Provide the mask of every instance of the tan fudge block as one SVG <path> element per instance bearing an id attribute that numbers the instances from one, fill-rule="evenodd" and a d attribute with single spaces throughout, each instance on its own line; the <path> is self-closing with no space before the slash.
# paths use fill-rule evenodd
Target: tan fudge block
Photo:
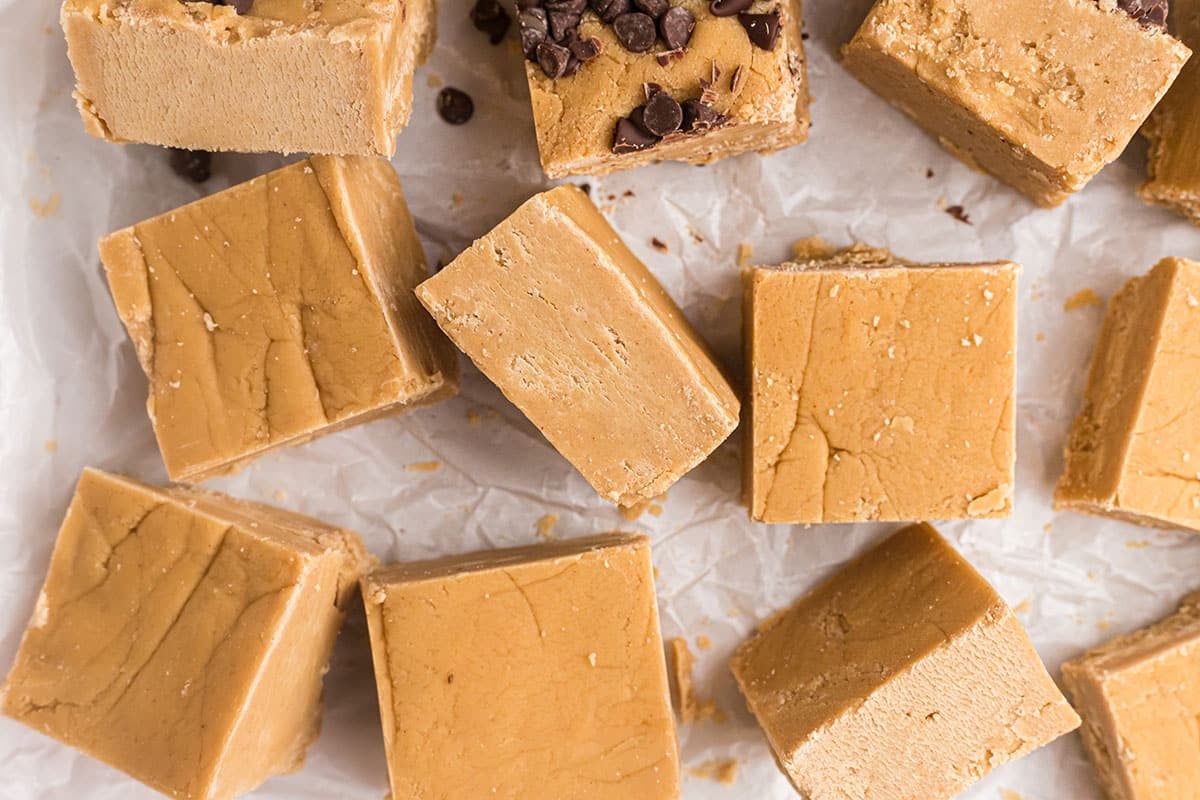
<path id="1" fill-rule="evenodd" d="M 688 9 L 696 19 L 691 38 L 681 55 L 659 59 L 665 47 L 660 40 L 654 52 L 631 53 L 620 44 L 611 26 L 603 23 L 590 8 L 584 12 L 578 35 L 585 40 L 594 37 L 600 42 L 601 56 L 583 64 L 576 74 L 551 80 L 535 62 L 526 63 L 541 164 L 550 178 L 579 174 L 598 175 L 664 160 L 702 164 L 747 151 L 770 153 L 806 141 L 810 124 L 808 82 L 801 33 L 801 5 L 799 0 L 776 2 L 756 1 L 750 12 L 780 11 L 781 17 L 779 40 L 771 51 L 754 46 L 736 16 L 718 17 L 709 12 L 709 0 L 673 0 L 671 5 Z M 702 97 L 702 81 L 712 82 L 715 111 L 729 116 L 729 123 L 701 135 L 676 135 L 646 150 L 622 154 L 612 152 L 616 122 L 645 102 L 644 84 L 657 84 L 679 102 Z M 736 87 L 732 80 L 741 69 Z"/>
<path id="2" fill-rule="evenodd" d="M 955 156 L 1023 192 L 1041 206 L 1057 206 L 1120 154 L 1172 82 L 1191 53 L 1186 46 L 1157 29 L 1142 26 L 1111 0 L 879 0 L 843 53 L 845 68 L 915 121 Z"/>
<path id="3" fill-rule="evenodd" d="M 744 272 L 747 382 L 750 409 L 744 450 L 745 492 L 752 519 L 765 522 L 807 523 L 993 517 L 1011 514 L 1014 466 L 1015 346 L 1017 265 L 1010 263 L 919 266 L 900 261 L 887 252 L 856 247 L 830 258 L 779 267 L 757 267 Z"/>
<path id="4" fill-rule="evenodd" d="M 393 565 L 362 580 L 394 799 L 430 798 L 571 798 L 575 800 L 668 800 L 679 796 L 679 765 L 647 538 L 633 535 L 603 535 L 564 542 Z"/>
<path id="5" fill-rule="evenodd" d="M 626 505 L 658 495 L 707 457 L 738 424 L 739 402 L 701 340 L 655 278 L 629 250 L 581 190 L 564 185 L 534 197 L 417 290 L 417 295 L 448 335 L 606 499 Z"/>
<path id="6" fill-rule="evenodd" d="M 148 408 L 170 478 L 193 481 L 237 469 L 264 452 L 455 394 L 458 381 L 457 354 L 413 297 L 412 290 L 429 273 L 395 173 L 387 162 L 376 159 L 312 157 L 110 235 L 99 246 L 118 313 L 128 331 L 150 383 Z"/>
<path id="7" fill-rule="evenodd" d="M 186 488 L 155 488 L 94 470 L 85 470 L 65 518 L 36 609 L 0 696 L 6 715 L 105 762 L 171 797 L 218 800 L 246 793 L 273 774 L 298 770 L 320 726 L 322 679 L 347 602 L 370 560 L 356 535 L 285 511 Z"/>
<path id="8" fill-rule="evenodd" d="M 1111 300 L 1089 373 L 1083 408 L 1073 426 L 1065 455 L 1065 468 L 1055 492 L 1055 507 L 1118 518 L 1144 525 L 1200 530 L 1200 465 L 1192 460 L 1193 454 L 1200 458 L 1200 420 L 1195 407 L 1200 394 L 1200 377 L 1195 368 L 1200 352 L 1200 264 L 1170 257 L 1158 263 L 1148 275 L 1132 279 Z"/>
<path id="9" fill-rule="evenodd" d="M 814 800 L 947 800 L 1008 760 L 1016 759 L 1078 726 L 1079 720 L 1058 691 L 1013 612 L 979 574 L 928 525 L 906 527 L 866 553 L 791 608 L 772 617 L 736 652 L 730 667 L 780 766 L 803 796 Z"/>
<path id="10" fill-rule="evenodd" d="M 1151 115 L 1142 131 L 1150 141 L 1148 162 L 1149 179 L 1140 187 L 1139 194 L 1149 202 L 1165 206 L 1187 217 L 1195 224 L 1200 225 L 1200 58 L 1193 58 L 1186 65 L 1169 92 Z M 1193 50 L 1200 48 L 1200 0 L 1171 0 L 1170 15 L 1176 35 Z"/>
<path id="11" fill-rule="evenodd" d="M 77 81 L 76 98 L 88 133 L 115 142 L 139 142 L 192 149 L 252 152 L 301 152 L 392 156 L 396 135 L 410 116 L 413 72 L 432 48 L 435 22 L 434 0 L 335 0 L 313 3 L 302 0 L 254 0 L 247 14 L 238 15 L 232 6 L 174 0 L 65 0 L 60 15 Z"/>
<path id="12" fill-rule="evenodd" d="M 1200 787 L 1200 762 L 1197 758 L 1196 722 L 1200 717 L 1200 595 L 1187 598 L 1175 614 L 1147 628 L 1117 638 L 1062 666 L 1064 683 L 1083 719 L 1082 738 L 1109 800 L 1183 800 L 1196 797 Z"/>

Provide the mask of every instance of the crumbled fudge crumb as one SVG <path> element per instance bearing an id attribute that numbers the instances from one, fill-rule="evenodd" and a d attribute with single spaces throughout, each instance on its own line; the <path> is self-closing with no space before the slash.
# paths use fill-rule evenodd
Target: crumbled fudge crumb
<path id="1" fill-rule="evenodd" d="M 555 514 L 545 514 L 536 521 L 535 525 L 535 529 L 538 536 L 543 539 L 549 541 L 558 538 L 553 529 L 558 521 L 559 517 Z"/>
<path id="2" fill-rule="evenodd" d="M 806 261 L 829 258 L 837 252 L 838 248 L 830 244 L 818 235 L 814 235 L 793 242 L 793 256 L 796 261 Z"/>
<path id="3" fill-rule="evenodd" d="M 696 766 L 690 766 L 686 768 L 689 775 L 698 778 L 712 780 L 725 785 L 731 785 L 736 782 L 739 762 L 735 759 L 714 759 L 702 763 Z"/>
<path id="4" fill-rule="evenodd" d="M 751 245 L 747 243 L 741 243 L 738 247 L 736 259 L 737 264 L 739 267 L 743 267 L 747 265 L 752 257 L 753 249 Z"/>
<path id="5" fill-rule="evenodd" d="M 1069 312 L 1082 308 L 1105 305 L 1103 300 L 1092 288 L 1085 288 L 1073 294 L 1065 300 L 1063 310 Z"/>
<path id="6" fill-rule="evenodd" d="M 674 704 L 681 724 L 690 724 L 698 719 L 699 705 L 694 686 L 693 673 L 694 658 L 685 639 L 677 636 L 668 642 Z"/>
<path id="7" fill-rule="evenodd" d="M 416 462 L 405 465 L 405 470 L 412 472 L 436 472 L 440 470 L 442 465 L 437 461 L 427 461 L 425 462 Z"/>

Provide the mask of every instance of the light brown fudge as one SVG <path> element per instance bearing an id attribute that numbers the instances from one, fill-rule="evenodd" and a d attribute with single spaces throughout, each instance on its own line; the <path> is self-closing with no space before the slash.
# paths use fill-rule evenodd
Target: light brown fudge
<path id="1" fill-rule="evenodd" d="M 1140 187 L 1139 194 L 1149 202 L 1165 206 L 1186 217 L 1196 225 L 1200 225 L 1200 57 L 1194 57 L 1188 62 L 1170 90 L 1156 108 L 1143 128 L 1143 132 L 1150 142 L 1148 161 L 1149 179 Z M 1200 0 L 1170 0 L 1170 16 L 1175 34 L 1193 50 L 1200 48 Z"/>
<path id="2" fill-rule="evenodd" d="M 671 5 L 689 10 L 696 21 L 690 39 L 679 55 L 659 58 L 666 47 L 660 42 L 652 52 L 634 53 L 621 46 L 611 26 L 602 22 L 591 9 L 585 11 L 579 29 L 580 38 L 599 40 L 600 56 L 581 65 L 577 73 L 552 80 L 536 62 L 526 63 L 541 163 L 550 178 L 579 174 L 598 175 L 663 160 L 703 164 L 750 150 L 768 154 L 807 140 L 810 100 L 801 32 L 801 5 L 799 0 L 757 0 L 746 9 L 751 13 L 780 12 L 779 39 L 771 50 L 754 45 L 736 16 L 713 16 L 708 0 L 672 0 Z M 703 82 L 711 83 L 711 107 L 729 119 L 703 134 L 672 134 L 648 149 L 619 154 L 613 152 L 615 125 L 647 100 L 643 87 L 656 83 L 678 102 L 702 98 Z"/>
<path id="3" fill-rule="evenodd" d="M 449 336 L 605 498 L 625 506 L 661 495 L 684 474 L 705 459 L 738 425 L 739 402 L 700 338 L 648 269 L 632 254 L 582 191 L 568 184 L 535 196 L 418 289 L 416 294 Z"/>
<path id="4" fill-rule="evenodd" d="M 84 471 L 59 534 L 44 587 L 0 697 L 4 713 L 41 732 L 105 762 L 171 797 L 222 800 L 250 791 L 269 776 L 298 769 L 320 726 L 322 680 L 348 600 L 371 561 L 356 535 L 289 512 L 192 489 L 152 487 L 91 469 Z"/>
<path id="5" fill-rule="evenodd" d="M 754 267 L 744 272 L 748 414 L 743 455 L 745 497 L 753 520 L 776 523 L 807 523 L 995 517 L 1011 514 L 1015 443 L 1015 349 L 1017 265 L 1007 262 L 970 265 L 916 265 L 898 259 L 888 252 L 857 246 L 828 258 L 776 267 Z"/>
<path id="6" fill-rule="evenodd" d="M 1109 800 L 1190 800 L 1200 791 L 1200 761 L 1197 757 L 1196 723 L 1200 716 L 1200 595 L 1186 597 L 1176 613 L 1144 629 L 1117 638 L 1062 666 L 1063 682 L 1083 720 L 1081 733 L 1087 754 L 1094 765 Z"/>
<path id="7" fill-rule="evenodd" d="M 1109 303 L 1106 319 L 1092 360 L 1082 411 L 1075 420 L 1066 449 L 1064 470 L 1053 496 L 1056 508 L 1114 517 L 1149 526 L 1200 530 L 1200 417 L 1195 406 L 1200 399 L 1200 376 L 1194 367 L 1200 355 L 1200 264 L 1170 257 L 1158 263 L 1149 274 L 1130 280 Z"/>
<path id="8" fill-rule="evenodd" d="M 457 353 L 413 297 L 412 289 L 429 274 L 396 174 L 386 161 L 367 158 L 312 157 L 105 237 L 99 245 L 115 304 L 149 380 L 148 409 L 170 478 L 193 481 L 238 469 L 265 452 L 453 395 L 458 387 Z"/>
<path id="9" fill-rule="evenodd" d="M 989 584 L 932 528 L 923 524 L 904 528 L 859 558 L 791 608 L 772 617 L 736 652 L 730 667 L 781 768 L 804 797 L 819 800 L 947 800 L 1001 764 L 1020 757 L 1078 726 L 1080 721 L 1051 680 L 1017 618 Z"/>
<path id="10" fill-rule="evenodd" d="M 75 96 L 87 131 L 94 136 L 116 142 L 139 142 L 198 150 L 392 156 L 396 136 L 410 117 L 413 73 L 432 48 L 436 18 L 434 0 L 252 0 L 246 13 L 238 14 L 233 6 L 183 0 L 64 0 L 61 19 L 77 81 Z"/>
<path id="11" fill-rule="evenodd" d="M 671 673 L 672 701 L 681 723 L 686 725 L 697 721 L 700 717 L 700 703 L 695 689 L 693 673 L 694 657 L 685 638 L 677 637 L 668 641 L 668 656 Z"/>
<path id="12" fill-rule="evenodd" d="M 656 603 L 649 541 L 637 535 L 604 535 L 568 541 L 393 565 L 363 579 L 393 798 L 494 798 L 516 800 L 538 797 L 583 800 L 672 800 L 679 796 L 678 754 Z"/>
<path id="13" fill-rule="evenodd" d="M 1177 75 L 1191 51 L 1159 28 L 1141 24 L 1110 0 L 879 0 L 844 51 L 844 66 L 861 81 L 910 117 L 958 158 L 1016 188 L 1042 206 L 1057 206 L 1120 155 Z"/>

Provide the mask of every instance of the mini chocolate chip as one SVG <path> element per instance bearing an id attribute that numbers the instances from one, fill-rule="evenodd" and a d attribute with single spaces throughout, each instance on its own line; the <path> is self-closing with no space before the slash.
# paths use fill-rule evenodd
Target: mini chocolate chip
<path id="1" fill-rule="evenodd" d="M 566 38 L 568 33 L 576 29 L 581 19 L 580 15 L 569 11 L 563 11 L 547 10 L 550 38 L 557 42 L 563 42 Z"/>
<path id="2" fill-rule="evenodd" d="M 563 77 L 569 77 L 577 73 L 582 65 L 582 62 L 572 54 L 569 58 L 565 69 L 563 73 Z"/>
<path id="3" fill-rule="evenodd" d="M 558 11 L 582 15 L 587 7 L 587 0 L 547 0 L 544 4 L 544 8 L 549 12 Z"/>
<path id="4" fill-rule="evenodd" d="M 710 12 L 715 16 L 720 17 L 732 16 L 746 10 L 753 4 L 753 0 L 711 0 L 709 7 Z"/>
<path id="5" fill-rule="evenodd" d="M 206 151 L 175 148 L 169 148 L 169 163 L 172 170 L 178 175 L 196 183 L 203 183 L 211 177 L 211 170 L 212 154 Z"/>
<path id="6" fill-rule="evenodd" d="M 711 106 L 699 100 L 689 99 L 682 103 L 683 119 L 681 126 L 682 130 L 688 133 L 701 134 L 725 124 L 729 120 L 726 116 L 718 112 Z"/>
<path id="7" fill-rule="evenodd" d="M 743 69 L 742 65 L 739 65 L 732 74 L 730 84 L 730 91 L 733 93 L 737 93 L 741 87 L 743 76 Z"/>
<path id="8" fill-rule="evenodd" d="M 759 48 L 769 51 L 773 50 L 778 40 L 780 29 L 781 15 L 777 9 L 763 14 L 739 13 L 738 19 L 746 31 L 751 42 Z"/>
<path id="9" fill-rule="evenodd" d="M 602 22 L 609 23 L 613 23 L 616 18 L 630 10 L 631 6 L 631 0 L 590 0 L 590 4 Z"/>
<path id="10" fill-rule="evenodd" d="M 616 18 L 613 23 L 613 28 L 617 39 L 626 50 L 636 53 L 647 52 L 653 47 L 657 39 L 657 33 L 654 20 L 647 14 L 636 12 L 627 12 Z"/>
<path id="11" fill-rule="evenodd" d="M 623 154 L 643 150 L 654 146 L 658 142 L 657 138 L 639 128 L 630 118 L 621 118 L 616 123 L 612 148 L 612 153 Z"/>
<path id="12" fill-rule="evenodd" d="M 658 64 L 662 67 L 667 67 L 673 58 L 678 58 L 683 56 L 683 48 L 662 51 L 655 54 L 655 58 Z"/>
<path id="13" fill-rule="evenodd" d="M 656 94 L 664 90 L 660 84 L 653 82 L 643 82 L 643 92 L 646 99 L 648 100 Z"/>
<path id="14" fill-rule="evenodd" d="M 686 46 L 690 40 L 696 21 L 692 13 L 680 5 L 667 10 L 658 23 L 660 35 L 669 49 L 680 49 Z"/>
<path id="15" fill-rule="evenodd" d="M 538 45 L 545 41 L 548 36 L 548 23 L 545 12 L 539 8 L 532 8 L 520 12 L 518 18 L 522 49 L 528 59 L 536 60 L 536 52 Z"/>
<path id="16" fill-rule="evenodd" d="M 1118 0 L 1119 7 L 1145 27 L 1156 27 L 1166 31 L 1169 6 L 1168 0 Z"/>
<path id="17" fill-rule="evenodd" d="M 585 40 L 581 39 L 576 34 L 570 38 L 568 48 L 573 56 L 581 62 L 585 62 L 597 57 L 600 53 L 602 49 L 600 39 L 593 37 Z"/>
<path id="18" fill-rule="evenodd" d="M 670 7 L 669 0 L 633 0 L 634 6 L 654 18 L 657 19 L 663 16 Z"/>
<path id="19" fill-rule="evenodd" d="M 666 92 L 658 92 L 649 99 L 643 109 L 642 121 L 644 129 L 648 132 L 660 138 L 679 130 L 682 120 L 682 109 L 679 103 Z"/>
<path id="20" fill-rule="evenodd" d="M 721 70 L 714 59 L 710 64 L 710 72 L 711 76 L 710 85 L 715 84 L 721 75 Z"/>
<path id="21" fill-rule="evenodd" d="M 474 111 L 474 105 L 470 95 L 456 88 L 446 87 L 441 90 L 437 97 L 436 107 L 438 113 L 444 121 L 452 125 L 462 125 L 471 119 Z"/>
<path id="22" fill-rule="evenodd" d="M 510 28 L 512 19 L 507 10 L 496 0 L 477 0 L 470 13 L 470 18 L 476 29 L 488 36 L 491 44 L 496 45 L 502 41 Z"/>
<path id="23" fill-rule="evenodd" d="M 544 41 L 536 47 L 536 58 L 539 65 L 548 78 L 556 79 L 564 76 L 569 65 L 571 57 L 570 51 L 566 48 L 548 41 Z"/>

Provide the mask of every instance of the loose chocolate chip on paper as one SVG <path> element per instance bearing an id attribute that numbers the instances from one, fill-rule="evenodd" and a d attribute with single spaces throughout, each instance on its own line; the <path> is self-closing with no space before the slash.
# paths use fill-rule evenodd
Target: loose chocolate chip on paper
<path id="1" fill-rule="evenodd" d="M 212 153 L 205 151 L 170 148 L 169 155 L 169 163 L 171 168 L 177 175 L 197 183 L 203 183 L 211 177 L 211 171 Z"/>
<path id="2" fill-rule="evenodd" d="M 1168 0 L 1118 0 L 1119 7 L 1145 27 L 1156 27 L 1166 31 L 1169 6 Z"/>
<path id="3" fill-rule="evenodd" d="M 520 30 L 522 49 L 528 59 L 536 59 L 537 46 L 546 40 L 549 33 L 548 22 L 545 12 L 538 7 L 520 12 L 518 19 Z"/>
<path id="4" fill-rule="evenodd" d="M 617 39 L 626 50 L 636 53 L 647 52 L 653 47 L 657 39 L 657 34 L 655 22 L 649 15 L 638 12 L 627 12 L 616 18 L 613 23 L 613 28 Z"/>
<path id="5" fill-rule="evenodd" d="M 754 0 L 711 0 L 709 7 L 710 12 L 715 16 L 722 17 L 732 16 L 748 9 L 752 4 Z"/>
<path id="6" fill-rule="evenodd" d="M 631 153 L 652 147 L 658 142 L 657 138 L 639 128 L 630 118 L 622 118 L 617 121 L 614 133 L 612 151 L 617 154 Z"/>
<path id="7" fill-rule="evenodd" d="M 488 36 L 491 44 L 496 45 L 502 41 L 510 28 L 512 19 L 507 10 L 502 6 L 498 0 L 477 0 L 470 13 L 470 18 L 476 29 Z"/>
<path id="8" fill-rule="evenodd" d="M 691 12 L 679 5 L 671 8 L 663 14 L 658 24 L 660 34 L 669 49 L 675 50 L 685 47 L 689 42 L 696 23 L 695 18 Z"/>
<path id="9" fill-rule="evenodd" d="M 547 14 L 550 38 L 561 43 L 567 37 L 568 33 L 575 30 L 578 26 L 581 18 L 579 14 L 568 11 L 547 10 Z"/>
<path id="10" fill-rule="evenodd" d="M 749 38 L 753 44 L 762 49 L 769 51 L 773 50 L 778 40 L 780 29 L 781 16 L 778 10 L 760 14 L 738 13 L 738 19 L 746 30 Z"/>
<path id="11" fill-rule="evenodd" d="M 662 17 L 668 10 L 670 6 L 668 0 L 633 0 L 634 6 L 655 19 Z"/>
<path id="12" fill-rule="evenodd" d="M 652 237 L 651 242 L 652 247 L 661 252 L 665 253 L 669 252 L 669 247 L 667 243 L 657 237 Z"/>
<path id="13" fill-rule="evenodd" d="M 679 103 L 668 94 L 660 91 L 652 96 L 643 107 L 642 120 L 642 125 L 647 132 L 660 138 L 679 130 L 683 117 L 682 109 Z"/>
<path id="14" fill-rule="evenodd" d="M 547 77 L 555 79 L 565 76 L 571 57 L 570 51 L 566 48 L 548 41 L 544 41 L 537 46 L 536 55 L 537 62 Z"/>
<path id="15" fill-rule="evenodd" d="M 958 221 L 971 226 L 973 224 L 969 216 L 962 205 L 952 205 L 945 209 L 946 213 L 953 217 Z"/>
<path id="16" fill-rule="evenodd" d="M 436 105 L 437 112 L 445 122 L 454 125 L 463 125 L 472 118 L 474 110 L 474 105 L 470 96 L 461 90 L 451 87 L 445 87 L 438 93 Z"/>

